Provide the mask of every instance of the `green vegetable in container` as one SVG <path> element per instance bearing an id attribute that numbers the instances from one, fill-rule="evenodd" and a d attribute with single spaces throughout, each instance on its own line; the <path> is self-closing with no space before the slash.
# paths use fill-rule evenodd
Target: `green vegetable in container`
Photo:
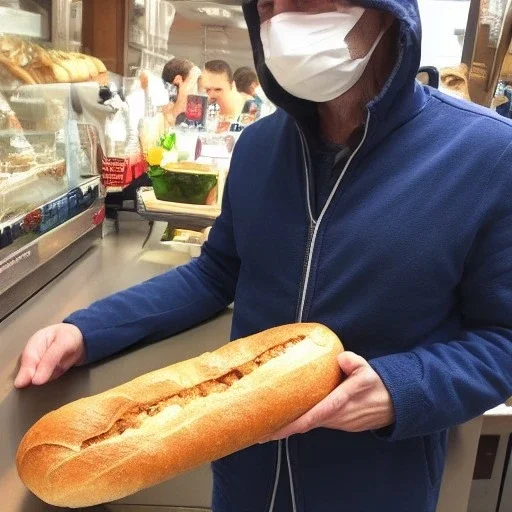
<path id="1" fill-rule="evenodd" d="M 218 179 L 216 175 L 212 174 L 186 172 L 168 171 L 158 167 L 153 167 L 147 172 L 152 182 L 155 195 L 157 199 L 165 201 L 200 205 L 213 204 L 216 200 L 216 190 Z"/>

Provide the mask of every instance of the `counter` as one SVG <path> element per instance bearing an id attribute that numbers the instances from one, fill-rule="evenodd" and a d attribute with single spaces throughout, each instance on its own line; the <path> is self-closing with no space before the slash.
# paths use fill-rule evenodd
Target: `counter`
<path id="1" fill-rule="evenodd" d="M 142 247 L 147 231 L 147 224 L 142 222 L 124 222 L 119 236 L 109 236 L 96 245 L 79 260 L 12 314 L 0 323 L 0 435 L 2 448 L 0 452 L 0 491 L 2 512 L 34 512 L 63 510 L 44 505 L 24 488 L 17 475 L 14 460 L 17 447 L 24 432 L 45 413 L 83 396 L 99 393 L 150 371 L 219 347 L 228 341 L 231 322 L 230 310 L 209 322 L 166 341 L 138 347 L 94 365 L 73 369 L 59 380 L 39 388 L 30 388 L 18 391 L 13 388 L 13 380 L 17 370 L 19 356 L 28 338 L 38 329 L 60 321 L 71 312 L 107 295 L 150 278 L 186 261 L 189 256 L 177 254 L 150 244 L 143 251 Z M 204 468 L 121 501 L 123 506 L 96 507 L 95 511 L 137 511 L 140 505 L 171 505 L 178 507 L 206 508 L 210 505 L 211 479 L 209 467 Z M 157 510 L 181 510 L 176 507 Z"/>
<path id="2" fill-rule="evenodd" d="M 0 323 L 0 428 L 2 449 L 0 453 L 0 491 L 2 512 L 55 512 L 62 510 L 44 505 L 26 491 L 17 476 L 14 460 L 16 449 L 23 433 L 46 412 L 81 397 L 101 392 L 155 369 L 215 349 L 228 341 L 232 314 L 229 310 L 207 323 L 165 341 L 135 348 L 94 365 L 74 369 L 57 381 L 42 387 L 17 391 L 12 387 L 18 364 L 18 357 L 30 335 L 44 326 L 61 321 L 66 315 L 100 298 L 150 278 L 188 260 L 189 255 L 172 252 L 158 243 L 165 225 L 155 229 L 145 249 L 142 248 L 148 229 L 145 222 L 123 222 L 119 235 L 105 238 L 19 309 Z M 482 417 L 450 431 L 447 465 L 437 512 L 487 512 L 495 509 L 503 471 L 508 433 L 512 432 L 512 408 L 501 406 Z M 92 508 L 90 512 L 181 512 L 207 510 L 210 504 L 211 474 L 208 466 L 110 505 Z M 502 436 L 493 474 L 495 478 L 487 483 L 472 480 L 480 435 L 498 434 Z M 512 498 L 512 476 L 505 482 L 504 497 Z M 483 495 L 485 508 L 471 507 L 470 502 L 478 503 L 477 493 Z M 510 501 L 503 502 L 499 512 L 509 512 Z"/>

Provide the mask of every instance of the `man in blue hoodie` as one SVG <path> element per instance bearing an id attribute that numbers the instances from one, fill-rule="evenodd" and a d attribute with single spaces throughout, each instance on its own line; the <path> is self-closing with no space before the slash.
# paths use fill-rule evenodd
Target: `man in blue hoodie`
<path id="1" fill-rule="evenodd" d="M 234 152 L 221 215 L 200 258 L 142 284 L 105 299 L 34 335 L 25 349 L 16 385 L 42 384 L 76 364 L 98 360 L 143 340 L 162 339 L 211 317 L 234 301 L 233 339 L 296 320 L 322 322 L 339 334 L 349 352 L 338 359 L 347 380 L 311 412 L 262 443 L 214 463 L 214 512 L 388 512 L 435 512 L 444 463 L 447 429 L 479 415 L 512 396 L 512 171 L 512 125 L 492 112 L 423 87 L 414 80 L 420 63 L 421 31 L 416 0 L 363 0 L 356 2 L 328 0 L 248 0 L 244 6 L 258 73 L 266 94 L 281 109 L 245 130 Z"/>

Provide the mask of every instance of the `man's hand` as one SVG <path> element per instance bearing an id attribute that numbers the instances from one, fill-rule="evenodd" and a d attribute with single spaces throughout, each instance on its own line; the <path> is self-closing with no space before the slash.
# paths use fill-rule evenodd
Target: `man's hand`
<path id="1" fill-rule="evenodd" d="M 21 356 L 21 365 L 14 383 L 15 387 L 22 388 L 32 385 L 42 385 L 61 376 L 71 367 L 84 361 L 85 357 L 85 348 L 82 334 L 76 326 L 69 324 L 57 324 L 38 331 L 29 340 Z"/>
<path id="2" fill-rule="evenodd" d="M 394 410 L 390 394 L 377 373 L 373 369 L 365 359 L 351 352 L 344 352 L 337 358 L 343 372 L 346 376 L 344 382 L 322 401 L 296 421 L 278 431 L 263 442 L 281 439 L 300 433 L 304 433 L 317 428 L 326 428 L 351 432 L 359 432 L 383 428 L 394 423 Z"/>

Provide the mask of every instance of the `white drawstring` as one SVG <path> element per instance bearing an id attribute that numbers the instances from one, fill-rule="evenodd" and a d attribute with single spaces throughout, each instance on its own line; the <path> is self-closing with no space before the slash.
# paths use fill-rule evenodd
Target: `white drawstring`
<path id="1" fill-rule="evenodd" d="M 292 470 L 291 465 L 290 455 L 289 448 L 289 438 L 287 438 L 286 441 L 286 452 L 288 469 L 290 484 L 292 503 L 293 512 L 297 512 L 297 511 L 294 486 Z"/>
<path id="2" fill-rule="evenodd" d="M 280 439 L 278 442 L 278 453 L 276 473 L 273 491 L 272 497 L 270 505 L 269 510 L 268 512 L 273 512 L 278 489 L 279 481 L 281 467 L 282 453 L 281 455 L 282 446 L 282 442 Z"/>

